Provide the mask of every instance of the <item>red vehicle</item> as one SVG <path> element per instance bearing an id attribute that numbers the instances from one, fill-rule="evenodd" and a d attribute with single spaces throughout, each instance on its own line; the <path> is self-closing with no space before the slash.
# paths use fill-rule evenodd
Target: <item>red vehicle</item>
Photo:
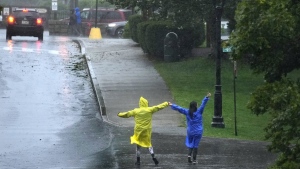
<path id="1" fill-rule="evenodd" d="M 105 32 L 105 28 L 107 25 L 108 24 L 114 22 L 127 21 L 129 16 L 133 13 L 132 12 L 131 10 L 123 9 L 116 9 L 118 10 L 112 9 L 98 9 L 97 14 L 97 27 L 99 27 L 101 31 L 101 32 Z M 95 27 L 96 9 L 86 9 L 81 12 L 81 14 L 82 30 L 83 34 L 88 36 L 92 27 Z"/>

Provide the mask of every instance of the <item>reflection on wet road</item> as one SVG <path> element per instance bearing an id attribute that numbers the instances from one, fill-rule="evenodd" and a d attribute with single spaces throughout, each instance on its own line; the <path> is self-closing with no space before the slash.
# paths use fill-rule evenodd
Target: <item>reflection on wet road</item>
<path id="1" fill-rule="evenodd" d="M 110 143 L 112 138 L 109 128 L 103 125 L 101 119 L 97 118 L 98 109 L 91 86 L 90 80 L 87 74 L 83 58 L 79 53 L 78 46 L 67 37 L 52 37 L 46 36 L 43 42 L 37 41 L 36 38 L 24 37 L 13 37 L 13 40 L 5 41 L 5 31 L 0 30 L 0 131 L 1 138 L 0 143 L 0 168 L 70 168 L 74 167 L 83 168 L 88 168 L 85 166 L 94 166 L 89 162 L 94 161 L 96 167 L 97 163 L 94 155 L 106 148 Z"/>

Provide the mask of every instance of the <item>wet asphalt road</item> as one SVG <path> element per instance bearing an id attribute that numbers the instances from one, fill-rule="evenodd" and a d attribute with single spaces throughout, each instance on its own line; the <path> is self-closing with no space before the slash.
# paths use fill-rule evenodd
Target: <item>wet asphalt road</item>
<path id="1" fill-rule="evenodd" d="M 84 58 L 80 55 L 78 47 L 69 37 L 50 37 L 45 31 L 45 37 L 43 42 L 38 42 L 36 37 L 15 37 L 10 41 L 5 41 L 5 30 L 0 29 L 0 133 L 1 137 L 0 142 L 0 169 L 23 169 L 40 168 L 44 169 L 57 168 L 96 168 L 101 165 L 99 159 L 99 154 L 110 146 L 113 137 L 111 133 L 111 128 L 103 123 L 100 117 L 98 117 L 98 108 L 84 62 Z"/>

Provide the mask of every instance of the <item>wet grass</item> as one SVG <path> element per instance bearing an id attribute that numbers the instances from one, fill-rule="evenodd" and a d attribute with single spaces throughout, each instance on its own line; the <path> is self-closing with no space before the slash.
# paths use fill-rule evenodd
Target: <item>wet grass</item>
<path id="1" fill-rule="evenodd" d="M 250 97 L 251 92 L 254 91 L 257 86 L 263 83 L 263 79 L 262 75 L 254 75 L 246 64 L 238 64 L 238 73 L 236 81 L 236 98 L 237 136 L 235 136 L 234 107 L 233 76 L 233 63 L 229 60 L 222 60 L 221 69 L 222 101 L 222 113 L 225 124 L 225 128 L 215 128 L 211 127 L 212 119 L 214 112 L 215 70 L 215 60 L 204 57 L 195 57 L 179 62 L 168 63 L 161 61 L 154 61 L 155 67 L 165 81 L 169 88 L 176 103 L 184 107 L 188 107 L 190 102 L 194 100 L 200 103 L 207 92 L 211 92 L 212 96 L 205 109 L 204 116 L 204 136 L 224 138 L 233 138 L 251 140 L 264 140 L 265 131 L 264 130 L 270 118 L 268 115 L 258 116 L 251 113 L 246 107 L 248 101 Z M 181 126 L 185 126 L 184 117 L 183 118 Z"/>

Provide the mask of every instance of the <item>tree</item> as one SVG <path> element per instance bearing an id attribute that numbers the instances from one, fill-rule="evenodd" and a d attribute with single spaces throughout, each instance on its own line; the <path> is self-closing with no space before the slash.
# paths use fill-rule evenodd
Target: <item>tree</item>
<path id="1" fill-rule="evenodd" d="M 252 95 L 250 102 L 247 106 L 254 114 L 258 115 L 266 113 L 270 114 L 272 118 L 265 129 L 266 133 L 266 139 L 271 139 L 271 145 L 267 147 L 269 151 L 281 153 L 277 161 L 275 166 L 276 166 L 282 169 L 300 168 L 300 123 L 299 119 L 300 115 L 300 81 L 293 82 L 292 80 L 287 79 L 283 79 L 273 83 L 267 83 L 256 89 L 256 90 Z"/>
<path id="2" fill-rule="evenodd" d="M 115 5 L 120 8 L 128 8 L 132 6 L 132 5 L 136 3 L 136 0 L 105 0 L 108 2 Z"/>
<path id="3" fill-rule="evenodd" d="M 80 9 L 89 8 L 96 8 L 96 0 L 80 0 L 78 3 L 78 5 Z M 110 4 L 109 2 L 102 0 L 98 0 L 98 7 L 113 8 L 116 6 Z"/>
<path id="4" fill-rule="evenodd" d="M 264 73 L 265 79 L 269 82 L 273 82 L 279 80 L 295 69 L 300 69 L 300 35 L 299 31 L 300 25 L 299 18 L 300 2 L 295 0 L 275 0 L 271 1 L 259 0 L 253 0 L 251 1 L 244 1 L 239 4 L 238 9 L 235 16 L 236 16 L 237 25 L 230 42 L 235 48 L 233 57 L 238 58 L 246 54 L 250 54 L 250 65 L 255 73 Z"/>
<path id="5" fill-rule="evenodd" d="M 214 14 L 215 10 L 214 9 L 214 0 L 184 0 L 186 1 L 178 0 L 118 0 L 109 0 L 107 1 L 117 6 L 121 6 L 121 8 L 127 8 L 131 7 L 133 9 L 136 7 L 141 10 L 144 19 L 146 20 L 150 19 L 161 20 L 172 20 L 175 26 L 179 28 L 187 27 L 193 26 L 193 24 L 197 24 L 200 22 L 207 22 L 207 36 L 208 48 L 210 45 L 210 39 L 214 39 L 213 31 L 215 28 L 213 23 L 215 19 Z M 229 26 L 231 30 L 234 29 L 235 24 L 234 15 L 237 3 L 242 0 L 226 0 L 224 8 L 224 17 L 229 19 Z"/>
<path id="6" fill-rule="evenodd" d="M 300 35 L 299 31 L 300 25 L 300 2 L 295 0 L 275 0 L 271 1 L 263 0 L 246 0 L 239 3 L 235 16 L 237 24 L 235 29 L 230 38 L 230 43 L 233 47 L 233 58 L 237 60 L 242 59 L 247 56 L 249 60 L 250 66 L 254 73 L 264 73 L 265 83 L 259 87 L 252 93 L 251 98 L 247 107 L 256 115 L 260 115 L 268 112 L 272 118 L 265 129 L 266 133 L 266 139 L 271 140 L 271 145 L 268 147 L 270 151 L 279 152 L 280 154 L 274 167 L 286 169 L 295 168 L 300 168 L 300 123 L 299 119 L 300 115 L 300 82 L 299 77 L 286 78 L 292 72 L 300 68 Z"/>
<path id="7" fill-rule="evenodd" d="M 207 47 L 211 47 L 210 45 L 215 43 L 215 19 L 216 21 L 215 12 L 215 5 L 219 5 L 222 1 L 225 5 L 223 11 L 223 18 L 228 19 L 229 21 L 229 26 L 231 30 L 234 29 L 235 23 L 234 14 L 237 4 L 240 0 L 184 0 L 186 1 L 178 0 L 163 0 L 161 4 L 162 9 L 161 12 L 162 19 L 163 18 L 173 19 L 175 25 L 179 27 L 191 26 L 191 24 L 195 24 L 201 22 L 206 22 L 206 33 Z"/>

